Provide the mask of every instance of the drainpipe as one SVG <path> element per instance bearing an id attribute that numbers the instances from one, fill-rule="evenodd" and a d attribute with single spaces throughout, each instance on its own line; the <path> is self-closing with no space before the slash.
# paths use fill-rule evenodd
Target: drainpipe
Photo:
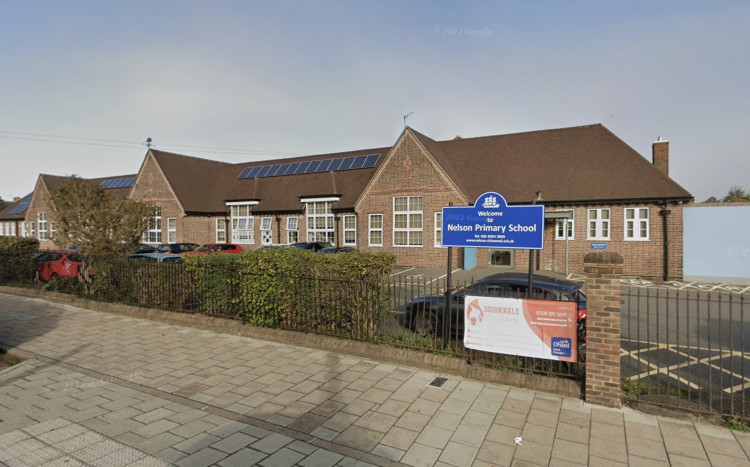
<path id="1" fill-rule="evenodd" d="M 665 201 L 664 205 L 664 209 L 660 210 L 660 214 L 663 220 L 663 280 L 666 281 L 669 279 L 669 248 L 668 225 L 668 215 L 672 212 L 667 209 L 667 204 Z"/>
<path id="2" fill-rule="evenodd" d="M 280 245 L 281 243 L 281 227 L 280 229 L 281 218 L 278 214 L 275 219 L 277 224 L 277 244 Z"/>

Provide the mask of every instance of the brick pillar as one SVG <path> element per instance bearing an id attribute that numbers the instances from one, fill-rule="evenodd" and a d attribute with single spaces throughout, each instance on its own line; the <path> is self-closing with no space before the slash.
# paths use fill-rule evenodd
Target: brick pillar
<path id="1" fill-rule="evenodd" d="M 584 270 L 586 275 L 587 293 L 587 320 L 585 398 L 587 402 L 610 407 L 620 407 L 620 337 L 621 291 L 620 278 L 623 272 L 623 259 L 618 253 L 606 251 L 588 253 L 584 259 Z"/>

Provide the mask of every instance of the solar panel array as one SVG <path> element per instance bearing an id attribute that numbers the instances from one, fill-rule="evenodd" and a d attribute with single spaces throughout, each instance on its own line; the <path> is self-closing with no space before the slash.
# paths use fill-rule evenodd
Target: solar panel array
<path id="1" fill-rule="evenodd" d="M 371 168 L 375 167 L 381 154 L 371 154 L 369 155 L 351 156 L 347 157 L 319 160 L 247 167 L 240 174 L 236 179 L 242 179 L 261 178 L 279 176 L 317 173 Z"/>
<path id="2" fill-rule="evenodd" d="M 101 186 L 106 189 L 123 188 L 128 188 L 133 186 L 135 182 L 135 177 L 127 177 L 129 178 L 124 178 L 105 180 L 100 181 Z"/>
<path id="3" fill-rule="evenodd" d="M 9 214 L 13 215 L 17 215 L 23 213 L 28 207 L 32 197 L 32 193 L 23 198 L 20 202 L 9 211 Z"/>

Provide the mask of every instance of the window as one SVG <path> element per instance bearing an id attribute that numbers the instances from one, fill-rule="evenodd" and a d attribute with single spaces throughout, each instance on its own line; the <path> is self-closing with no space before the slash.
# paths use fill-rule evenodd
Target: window
<path id="1" fill-rule="evenodd" d="M 442 212 L 434 212 L 434 247 L 442 247 Z"/>
<path id="2" fill-rule="evenodd" d="M 231 220 L 232 231 L 231 233 L 232 243 L 245 244 L 254 244 L 254 219 L 251 214 L 251 205 L 249 204 L 231 205 Z"/>
<path id="3" fill-rule="evenodd" d="M 625 208 L 625 232 L 624 236 L 625 240 L 640 241 L 645 241 L 649 240 L 649 208 Z"/>
<path id="4" fill-rule="evenodd" d="M 157 244 L 162 242 L 162 232 L 161 234 L 162 227 L 161 206 L 154 206 L 154 216 L 148 220 L 147 230 L 144 234 L 144 242 L 147 243 Z"/>
<path id="5" fill-rule="evenodd" d="M 49 236 L 50 239 L 54 239 L 55 238 L 56 228 L 55 221 L 50 221 L 49 223 L 50 227 L 50 231 Z"/>
<path id="6" fill-rule="evenodd" d="M 575 225 L 574 218 L 574 210 L 569 210 L 572 216 L 571 218 L 556 219 L 555 240 L 574 240 Z M 567 212 L 565 211 L 553 211 L 556 212 Z"/>
<path id="7" fill-rule="evenodd" d="M 343 217 L 344 225 L 344 245 L 356 245 L 356 215 L 346 215 Z"/>
<path id="8" fill-rule="evenodd" d="M 368 234 L 369 240 L 369 246 L 383 246 L 383 214 L 369 214 L 369 221 Z"/>
<path id="9" fill-rule="evenodd" d="M 262 217 L 261 220 L 260 231 L 261 229 L 261 245 L 268 245 L 272 244 L 272 217 Z"/>
<path id="10" fill-rule="evenodd" d="M 588 209 L 588 239 L 593 240 L 609 240 L 610 210 L 607 208 L 603 209 Z"/>
<path id="11" fill-rule="evenodd" d="M 299 242 L 298 227 L 298 217 L 294 216 L 287 218 L 286 230 L 287 232 L 287 243 L 291 244 Z"/>
<path id="12" fill-rule="evenodd" d="M 227 243 L 226 228 L 226 219 L 222 218 L 216 218 L 216 243 Z"/>
<path id="13" fill-rule="evenodd" d="M 422 246 L 423 242 L 422 236 L 423 218 L 422 210 L 423 208 L 423 196 L 406 196 L 404 197 L 394 197 L 394 237 L 393 242 L 394 246 Z"/>
<path id="14" fill-rule="evenodd" d="M 46 213 L 42 212 L 37 214 L 38 222 L 38 239 L 41 241 L 48 239 L 47 233 L 47 217 Z"/>
<path id="15" fill-rule="evenodd" d="M 10 222 L 9 225 L 10 229 L 9 232 L 11 236 L 16 236 L 17 232 L 16 233 L 16 228 L 17 226 L 15 222 Z"/>
<path id="16" fill-rule="evenodd" d="M 168 225 L 168 243 L 177 243 L 177 220 L 174 216 L 167 219 Z"/>
<path id="17" fill-rule="evenodd" d="M 334 216 L 332 212 L 332 201 L 315 201 L 306 203 L 307 242 L 322 241 L 327 241 L 333 243 L 335 238 L 334 221 Z"/>
<path id="18" fill-rule="evenodd" d="M 29 225 L 29 236 L 33 238 L 34 237 L 36 236 L 36 224 L 35 222 L 31 222 Z"/>

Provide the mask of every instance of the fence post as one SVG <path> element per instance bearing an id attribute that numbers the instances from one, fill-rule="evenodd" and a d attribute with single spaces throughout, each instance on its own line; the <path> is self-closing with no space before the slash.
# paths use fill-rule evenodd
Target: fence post
<path id="1" fill-rule="evenodd" d="M 586 275 L 587 295 L 585 400 L 590 403 L 612 407 L 620 407 L 620 346 L 621 292 L 620 277 L 623 272 L 623 259 L 617 252 L 599 251 L 587 254 L 584 259 L 584 270 Z"/>

